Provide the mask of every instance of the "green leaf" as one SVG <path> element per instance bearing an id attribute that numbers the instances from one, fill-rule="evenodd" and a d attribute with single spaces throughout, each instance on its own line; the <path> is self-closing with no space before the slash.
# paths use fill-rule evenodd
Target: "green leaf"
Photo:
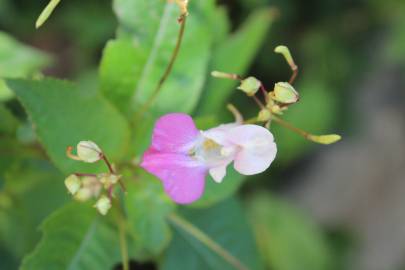
<path id="1" fill-rule="evenodd" d="M 18 121 L 6 107 L 2 104 L 0 104 L 0 134 L 2 134 L 3 133 L 12 135 L 15 134 L 16 129 L 18 125 Z M 1 81 L 0 83 L 1 85 Z M 0 98 L 1 100 L 1 96 Z"/>
<path id="2" fill-rule="evenodd" d="M 50 58 L 44 53 L 38 50 L 24 45 L 5 33 L 0 31 L 0 77 L 20 77 L 31 76 L 33 75 L 50 63 Z"/>
<path id="3" fill-rule="evenodd" d="M 159 255 L 162 251 L 169 243 L 171 239 L 171 231 L 166 219 L 167 215 L 174 210 L 175 206 L 174 204 L 164 192 L 161 182 L 149 174 L 139 170 L 139 175 L 136 181 L 128 182 L 128 193 L 125 199 L 125 203 L 127 211 L 128 221 L 131 233 L 135 236 L 134 241 L 140 246 L 150 255 L 155 256 Z"/>
<path id="4" fill-rule="evenodd" d="M 322 270 L 331 269 L 331 253 L 319 228 L 307 217 L 300 212 L 281 200 L 274 197 L 268 193 L 255 194 L 249 202 L 247 212 L 253 225 L 262 256 L 266 263 L 268 268 L 276 270 Z"/>
<path id="5" fill-rule="evenodd" d="M 45 8 L 41 13 L 38 18 L 35 24 L 35 27 L 38 28 L 42 26 L 52 13 L 58 4 L 59 4 L 60 0 L 51 0 Z"/>
<path id="6" fill-rule="evenodd" d="M 0 241 L 14 257 L 19 259 L 34 247 L 40 236 L 37 229 L 44 218 L 57 208 L 61 206 L 68 198 L 67 194 L 62 181 L 63 178 L 57 170 L 47 161 L 31 158 L 21 157 L 21 153 L 16 161 L 6 170 L 4 187 L 0 190 Z M 47 203 L 40 203 L 45 197 Z M 9 153 L 8 159 L 13 158 Z"/>
<path id="7" fill-rule="evenodd" d="M 118 239 L 118 233 L 103 221 L 92 207 L 87 204 L 71 203 L 62 208 L 50 216 L 41 227 L 43 234 L 42 240 L 31 254 L 24 259 L 21 270 L 58 270 L 63 269 L 86 270 L 88 269 L 111 270 L 116 263 L 120 262 L 120 255 Z"/>
<path id="8" fill-rule="evenodd" d="M 146 54 L 141 51 L 139 47 L 134 46 L 130 40 L 122 39 L 114 40 L 108 42 L 104 50 L 102 61 L 100 65 L 100 89 L 111 102 L 124 113 L 127 114 L 129 109 L 129 102 L 136 87 L 137 79 L 141 76 L 142 68 L 146 60 Z"/>
<path id="9" fill-rule="evenodd" d="M 8 88 L 2 78 L 8 77 L 11 78 L 32 76 L 42 69 L 50 63 L 50 57 L 40 51 L 22 44 L 4 32 L 0 31 L 0 101 L 9 99 L 13 97 L 13 93 Z"/>
<path id="10" fill-rule="evenodd" d="M 13 90 L 25 108 L 31 119 L 39 138 L 53 162 L 65 173 L 71 173 L 75 171 L 90 171 L 103 165 L 101 164 L 86 164 L 68 159 L 66 156 L 65 151 L 68 146 L 75 146 L 80 140 L 91 140 L 97 143 L 106 154 L 110 158 L 112 162 L 117 162 L 124 155 L 128 145 L 129 135 L 129 129 L 126 121 L 105 99 L 96 93 L 84 89 L 80 89 L 73 84 L 63 81 L 48 79 L 39 81 L 27 80 L 14 80 L 7 80 L 8 87 Z"/>
<path id="11" fill-rule="evenodd" d="M 234 199 L 230 199 L 219 204 L 211 208 L 197 210 L 183 209 L 180 214 L 182 216 L 197 227 L 244 264 L 251 270 L 262 269 L 262 268 L 252 234 L 238 202 Z M 162 261 L 161 269 L 166 270 L 185 270 L 230 269 L 234 270 L 234 268 L 215 253 L 214 253 L 186 231 L 175 225 L 175 233 L 172 241 Z M 178 262 L 181 257 L 181 263 Z"/>
<path id="12" fill-rule="evenodd" d="M 138 0 L 114 0 L 114 9 L 120 24 L 118 33 L 119 45 L 107 47 L 103 58 L 101 71 L 105 70 L 122 69 L 114 64 L 116 58 L 123 59 L 129 54 L 129 58 L 122 70 L 124 74 L 130 74 L 136 69 L 132 79 L 128 81 L 127 77 L 121 78 L 119 76 L 114 78 L 106 76 L 106 72 L 101 72 L 101 80 L 104 87 L 102 91 L 114 100 L 128 98 L 124 104 L 120 104 L 125 112 L 130 109 L 132 113 L 138 110 L 140 104 L 144 104 L 156 87 L 168 64 L 175 46 L 180 26 L 177 21 L 179 11 L 176 4 L 153 0 L 148 1 Z M 212 42 L 212 34 L 207 24 L 214 9 L 214 1 L 190 1 L 190 15 L 187 20 L 186 29 L 180 52 L 176 61 L 171 75 L 164 85 L 153 107 L 154 112 L 163 113 L 175 110 L 181 112 L 189 112 L 195 107 L 201 92 L 204 81 L 210 54 L 210 49 Z M 118 94 L 115 93 L 114 85 L 120 85 Z"/>
<path id="13" fill-rule="evenodd" d="M 253 60 L 267 33 L 274 16 L 270 9 L 263 9 L 252 13 L 239 30 L 230 36 L 227 40 L 222 43 L 215 49 L 209 71 L 215 70 L 242 75 L 244 74 Z M 199 115 L 206 114 L 212 114 L 218 112 L 232 93 L 236 88 L 237 82 L 230 80 L 214 78 L 209 76 L 207 80 L 202 98 L 199 103 L 199 107 L 197 112 Z"/>

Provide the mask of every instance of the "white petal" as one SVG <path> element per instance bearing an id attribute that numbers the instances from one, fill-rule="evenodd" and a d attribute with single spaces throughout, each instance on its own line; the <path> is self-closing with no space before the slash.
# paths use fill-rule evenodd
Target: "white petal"
<path id="1" fill-rule="evenodd" d="M 226 165 L 221 166 L 215 167 L 210 169 L 209 172 L 211 176 L 214 180 L 215 182 L 220 183 L 221 183 L 226 174 Z"/>
<path id="2" fill-rule="evenodd" d="M 226 145 L 228 144 L 227 137 L 228 132 L 233 128 L 238 126 L 240 125 L 236 123 L 232 123 L 230 124 L 224 124 L 214 128 L 204 131 L 202 131 L 202 135 L 206 138 L 210 139 L 221 145 Z"/>
<path id="3" fill-rule="evenodd" d="M 240 173 L 246 175 L 251 175 L 261 173 L 267 169 L 275 158 L 277 152 L 277 148 L 272 134 L 267 129 L 257 125 L 241 125 L 230 130 L 227 136 L 227 139 L 241 148 L 235 157 L 234 164 L 235 169 Z"/>

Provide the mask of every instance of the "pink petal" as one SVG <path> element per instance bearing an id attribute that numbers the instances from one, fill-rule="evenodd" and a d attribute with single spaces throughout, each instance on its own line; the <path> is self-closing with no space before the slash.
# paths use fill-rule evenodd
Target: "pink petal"
<path id="1" fill-rule="evenodd" d="M 234 166 L 239 173 L 246 175 L 251 175 L 260 173 L 266 170 L 270 166 L 276 155 L 277 149 L 273 135 L 267 129 L 257 125 L 241 125 L 230 130 L 227 136 L 228 140 L 240 147 L 239 152 L 235 155 Z"/>
<path id="2" fill-rule="evenodd" d="M 200 132 L 196 127 L 192 119 L 189 115 L 181 113 L 170 113 L 172 114 L 167 114 L 158 119 L 156 123 L 153 131 L 152 140 L 152 147 L 159 151 L 165 152 L 180 153 L 186 153 L 192 148 L 194 143 L 198 137 Z"/>
<path id="3" fill-rule="evenodd" d="M 163 183 L 165 191 L 174 201 L 180 204 L 186 204 L 191 203 L 200 198 L 203 194 L 207 170 L 202 163 L 197 161 L 186 155 L 171 153 L 163 153 L 159 152 L 154 149 L 150 149 L 145 152 L 141 165 L 145 170 L 159 178 Z"/>

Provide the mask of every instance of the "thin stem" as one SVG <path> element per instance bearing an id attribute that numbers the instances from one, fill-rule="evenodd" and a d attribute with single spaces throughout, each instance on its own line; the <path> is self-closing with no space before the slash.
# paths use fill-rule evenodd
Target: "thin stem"
<path id="1" fill-rule="evenodd" d="M 102 154 L 102 157 L 101 157 L 104 162 L 108 168 L 109 172 L 112 174 L 116 174 L 114 169 L 112 165 L 109 161 L 105 154 Z M 126 193 L 126 189 L 124 184 L 121 179 L 119 180 L 118 181 L 118 182 L 120 186 L 124 193 Z"/>
<path id="2" fill-rule="evenodd" d="M 119 232 L 120 249 L 122 258 L 122 262 L 123 270 L 129 270 L 129 260 L 127 243 L 126 238 L 126 227 L 122 209 L 119 202 L 117 204 L 117 215 L 116 213 L 117 220 L 117 224 Z"/>
<path id="3" fill-rule="evenodd" d="M 265 107 L 263 103 L 254 95 L 252 97 L 256 103 L 260 108 L 260 109 L 264 109 Z"/>
<path id="4" fill-rule="evenodd" d="M 96 174 L 84 173 L 75 173 L 73 174 L 79 177 L 97 177 L 97 176 Z"/>
<path id="5" fill-rule="evenodd" d="M 291 65 L 292 72 L 293 72 L 290 78 L 289 83 L 291 86 L 294 83 L 296 78 L 298 74 L 298 66 L 296 66 L 295 63 L 292 67 Z"/>
<path id="6" fill-rule="evenodd" d="M 164 73 L 159 81 L 158 85 L 157 85 L 152 94 L 142 107 L 140 109 L 138 115 L 137 113 L 134 119 L 139 120 L 143 115 L 155 101 L 161 89 L 168 77 L 172 71 L 174 64 L 176 60 L 181 47 L 182 42 L 184 35 L 187 18 L 187 14 L 183 14 L 178 20 L 180 24 L 180 28 L 175 48 L 172 55 L 169 63 Z M 134 121 L 135 123 L 139 121 Z"/>
<path id="7" fill-rule="evenodd" d="M 207 235 L 192 224 L 186 220 L 179 216 L 173 213 L 168 216 L 169 221 L 176 225 L 187 232 L 198 240 L 203 244 L 221 257 L 236 269 L 239 270 L 248 270 L 248 268 L 240 261 L 226 250 L 213 240 Z"/>
<path id="8" fill-rule="evenodd" d="M 296 133 L 309 140 L 313 141 L 312 137 L 315 136 L 305 131 L 294 126 L 289 123 L 278 117 L 273 114 L 271 117 L 272 120 L 284 127 Z"/>

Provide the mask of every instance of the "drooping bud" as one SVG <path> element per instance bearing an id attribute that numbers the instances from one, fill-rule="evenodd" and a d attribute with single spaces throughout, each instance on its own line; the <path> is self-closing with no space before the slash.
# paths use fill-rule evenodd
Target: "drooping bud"
<path id="1" fill-rule="evenodd" d="M 99 161 L 102 157 L 103 154 L 102 151 L 94 142 L 90 141 L 80 141 L 77 146 L 77 154 L 80 159 L 81 160 L 88 163 L 93 163 Z"/>
<path id="2" fill-rule="evenodd" d="M 77 201 L 84 202 L 85 202 L 92 198 L 93 196 L 91 189 L 87 187 L 82 187 L 75 193 L 74 197 Z"/>
<path id="3" fill-rule="evenodd" d="M 79 190 L 81 186 L 81 182 L 79 177 L 73 174 L 69 176 L 65 179 L 65 185 L 68 190 L 68 191 L 70 194 L 75 195 Z"/>
<path id="4" fill-rule="evenodd" d="M 94 206 L 98 211 L 101 215 L 106 215 L 111 207 L 111 200 L 106 196 L 104 195 L 100 197 Z"/>
<path id="5" fill-rule="evenodd" d="M 299 95 L 297 91 L 295 90 L 293 86 L 286 82 L 279 82 L 277 83 L 276 83 L 273 91 L 271 94 L 271 98 L 278 102 L 285 104 L 291 104 L 296 103 L 299 99 Z"/>
<path id="6" fill-rule="evenodd" d="M 225 79 L 237 80 L 241 80 L 241 77 L 239 75 L 230 73 L 227 73 L 219 71 L 212 71 L 211 74 L 211 76 L 218 78 Z"/>
<path id="7" fill-rule="evenodd" d="M 294 61 L 290 52 L 290 51 L 287 46 L 281 45 L 280 45 L 275 48 L 274 52 L 281 54 L 282 54 L 290 66 L 290 67 L 294 69 L 294 66 L 296 69 L 296 65 Z"/>
<path id="8" fill-rule="evenodd" d="M 249 77 L 243 80 L 242 79 L 241 85 L 237 88 L 239 89 L 246 93 L 249 96 L 254 96 L 261 86 L 261 82 L 257 79 L 254 77 Z"/>
<path id="9" fill-rule="evenodd" d="M 336 134 L 332 134 L 328 135 L 323 135 L 319 136 L 313 135 L 311 135 L 307 138 L 314 142 L 322 144 L 331 144 L 336 142 L 340 140 L 341 140 L 341 136 Z"/>
<path id="10" fill-rule="evenodd" d="M 271 119 L 271 115 L 270 111 L 266 108 L 260 111 L 258 115 L 257 120 L 261 122 L 266 122 L 270 120 Z"/>

